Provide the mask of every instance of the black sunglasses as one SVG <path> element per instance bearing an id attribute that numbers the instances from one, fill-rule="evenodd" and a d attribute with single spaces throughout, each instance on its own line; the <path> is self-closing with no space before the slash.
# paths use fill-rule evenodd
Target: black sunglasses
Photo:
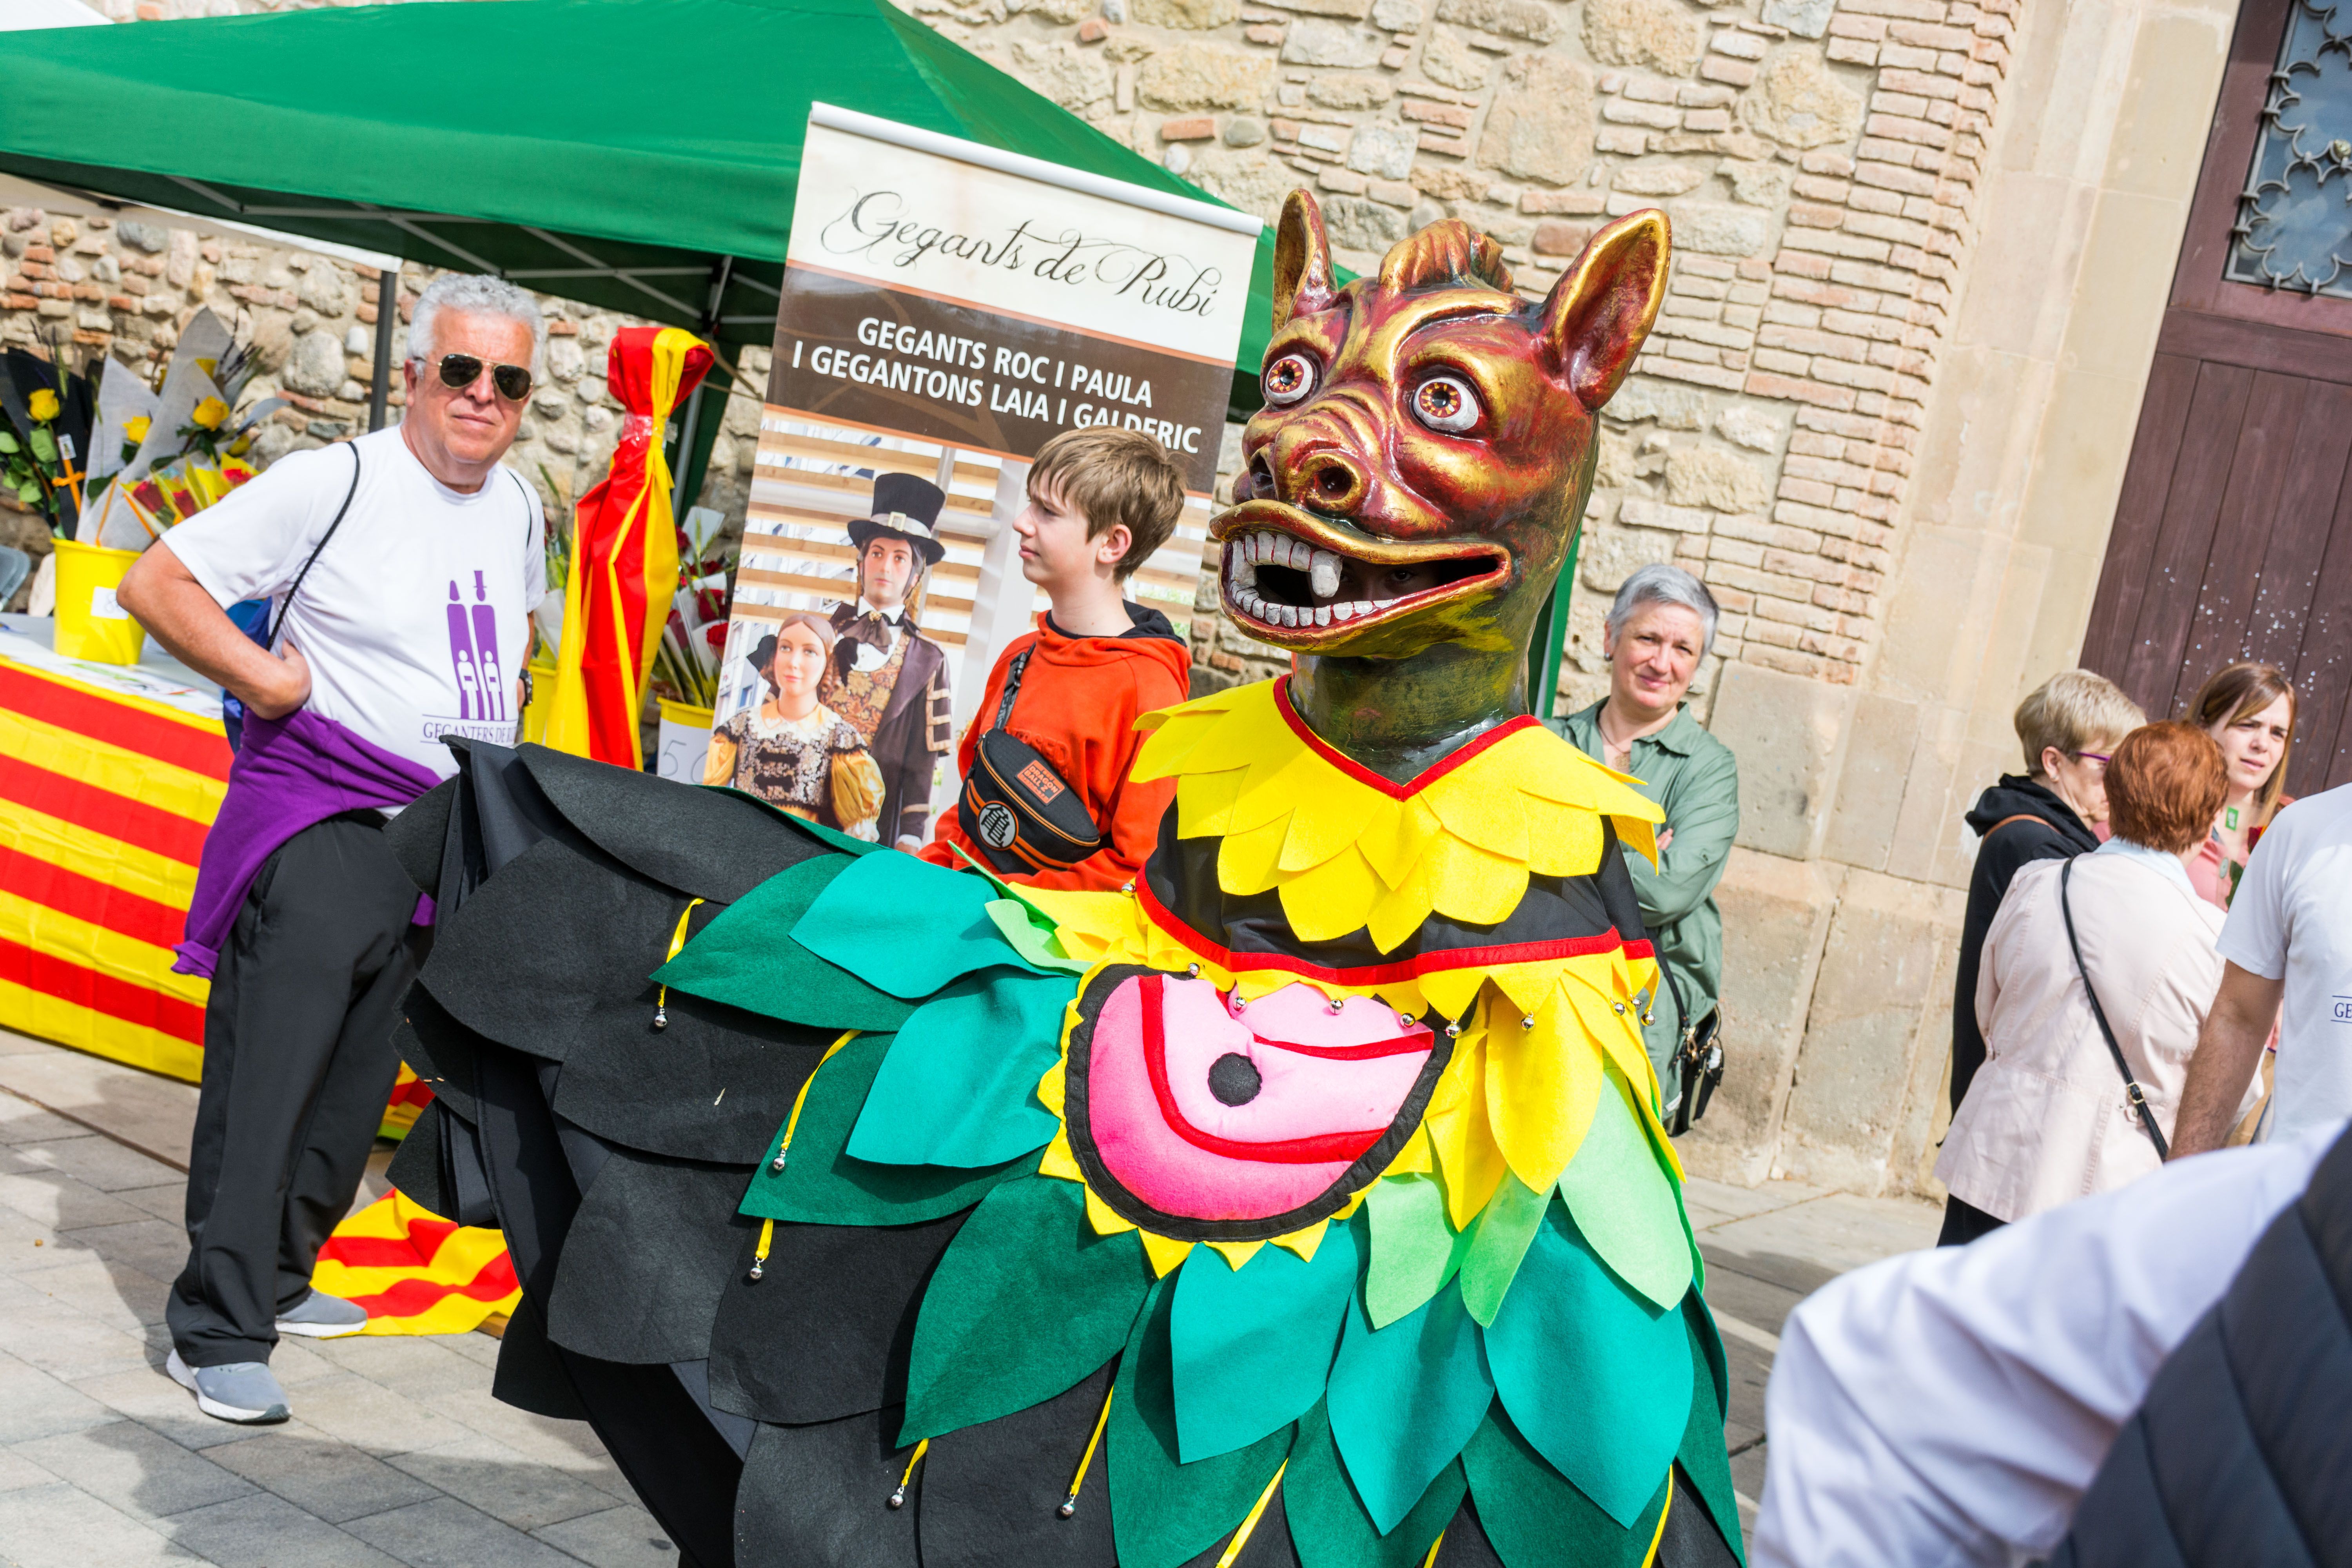
<path id="1" fill-rule="evenodd" d="M 440 380 L 445 386 L 454 390 L 463 390 L 474 384 L 485 369 L 485 361 L 476 355 L 450 353 L 440 357 L 438 363 Z M 506 363 L 489 365 L 493 384 L 499 395 L 509 401 L 520 403 L 529 396 L 532 384 L 532 374 L 527 367 Z"/>

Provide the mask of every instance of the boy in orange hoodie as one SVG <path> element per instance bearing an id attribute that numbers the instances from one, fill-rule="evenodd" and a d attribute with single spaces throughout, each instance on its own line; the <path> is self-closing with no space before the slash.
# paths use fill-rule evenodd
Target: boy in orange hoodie
<path id="1" fill-rule="evenodd" d="M 982 702 L 959 747 L 959 767 L 970 777 L 982 732 L 994 727 L 1009 668 L 1029 651 L 1004 729 L 1051 763 L 1097 827 L 1103 846 L 1068 869 L 1009 874 L 1008 880 L 1050 889 L 1115 889 L 1139 878 L 1174 794 L 1173 780 L 1134 784 L 1126 776 L 1142 739 L 1133 727 L 1139 715 L 1183 701 L 1188 696 L 1189 648 L 1163 615 L 1125 599 L 1124 584 L 1172 533 L 1183 504 L 1182 471 L 1156 439 L 1142 432 L 1101 426 L 1060 434 L 1041 448 L 1026 481 L 1027 503 L 1014 520 L 1024 576 L 1046 593 L 1050 605 L 1034 631 L 1010 643 L 992 668 Z M 941 865 L 992 864 L 960 809 L 944 811 L 920 857 Z"/>

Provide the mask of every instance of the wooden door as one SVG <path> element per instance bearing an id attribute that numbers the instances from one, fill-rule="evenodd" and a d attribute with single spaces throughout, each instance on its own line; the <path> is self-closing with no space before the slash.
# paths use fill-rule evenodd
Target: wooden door
<path id="1" fill-rule="evenodd" d="M 2247 0 L 2242 12 L 2084 642 L 2082 663 L 2116 680 L 2155 718 L 2176 716 L 2212 669 L 2239 658 L 2264 658 L 2288 671 L 2303 700 L 2288 791 L 2298 795 L 2352 780 L 2352 56 L 2326 32 L 2333 14 L 2296 0 Z"/>

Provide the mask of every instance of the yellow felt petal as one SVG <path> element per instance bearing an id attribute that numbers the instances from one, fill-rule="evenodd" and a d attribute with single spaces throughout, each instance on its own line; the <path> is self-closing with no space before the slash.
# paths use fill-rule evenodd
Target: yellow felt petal
<path id="1" fill-rule="evenodd" d="M 1067 1140 L 1066 1130 L 1059 1131 L 1046 1147 L 1037 1173 L 1041 1176 L 1080 1182 L 1084 1180 L 1083 1173 L 1076 1160 Z"/>
<path id="2" fill-rule="evenodd" d="M 1345 852 L 1281 885 L 1280 895 L 1284 912 L 1297 937 L 1307 942 L 1330 941 L 1365 926 L 1377 886 L 1369 864 L 1351 846 Z"/>
<path id="3" fill-rule="evenodd" d="M 1600 1055 L 1577 1025 L 1564 997 L 1558 994 L 1535 1015 L 1534 1028 L 1499 1020 L 1490 1037 L 1486 1103 L 1498 1145 L 1513 1173 L 1534 1191 L 1544 1192 L 1559 1178 L 1588 1131 L 1605 1081 Z"/>
<path id="4" fill-rule="evenodd" d="M 1354 847 L 1364 831 L 1364 813 L 1354 805 L 1355 801 L 1388 803 L 1376 793 L 1347 781 L 1349 801 L 1317 802 L 1318 809 L 1294 811 L 1279 865 L 1284 872 L 1302 872 L 1321 865 L 1344 849 Z"/>
<path id="5" fill-rule="evenodd" d="M 1597 814 L 1522 791 L 1521 798 L 1528 819 L 1529 865 L 1538 874 L 1567 877 L 1590 874 L 1596 868 L 1602 842 L 1601 819 Z"/>
<path id="6" fill-rule="evenodd" d="M 1650 861 L 1654 871 L 1658 868 L 1659 860 L 1654 820 L 1638 818 L 1612 812 L 1610 816 L 1622 841 L 1639 851 Z"/>
<path id="7" fill-rule="evenodd" d="M 1187 767 L 1200 771 L 1219 771 L 1245 765 L 1264 756 L 1286 752 L 1302 745 L 1275 708 L 1270 681 L 1237 689 L 1230 695 L 1236 700 L 1187 759 Z"/>
<path id="8" fill-rule="evenodd" d="M 1428 1173 L 1433 1169 L 1425 1121 L 1406 1141 L 1390 1165 L 1381 1173 L 1382 1177 L 1418 1173 Z"/>
<path id="9" fill-rule="evenodd" d="M 1202 742 L 1209 738 L 1225 720 L 1223 713 L 1192 710 L 1189 705 L 1141 716 L 1137 727 L 1146 731 L 1131 768 L 1133 777 L 1148 780 L 1169 776 L 1184 768 Z"/>
<path id="10" fill-rule="evenodd" d="M 1441 1081 L 1441 1090 L 1448 1087 L 1444 1079 L 1455 1079 L 1442 1111 L 1433 1095 L 1432 1110 L 1424 1122 L 1446 1193 L 1450 1217 L 1458 1231 L 1483 1209 L 1500 1181 L 1506 1163 L 1491 1131 L 1486 1106 L 1485 1043 L 1483 1039 L 1457 1056 Z"/>
<path id="11" fill-rule="evenodd" d="M 1446 833 L 1431 841 L 1428 871 L 1435 896 L 1435 909 L 1455 919 L 1473 924 L 1496 924 L 1508 918 L 1525 893 L 1528 874 L 1525 862 L 1498 856 Z"/>
<path id="12" fill-rule="evenodd" d="M 1456 770 L 1431 784 L 1421 795 L 1449 833 L 1498 857 L 1524 864 L 1529 856 L 1528 817 L 1517 789 L 1498 787 L 1485 779 L 1479 770 Z"/>
<path id="13" fill-rule="evenodd" d="M 1550 960 L 1532 963 L 1499 965 L 1487 973 L 1521 1016 L 1534 1013 L 1559 982 L 1559 961 Z"/>
<path id="14" fill-rule="evenodd" d="M 1139 1235 L 1155 1277 L 1163 1277 L 1181 1264 L 1192 1249 L 1194 1243 L 1160 1237 L 1148 1230 L 1140 1230 Z"/>
<path id="15" fill-rule="evenodd" d="M 1260 893 L 1275 886 L 1278 879 L 1276 864 L 1287 829 L 1286 818 L 1277 818 L 1252 831 L 1229 835 L 1221 841 L 1218 860 L 1219 885 L 1224 891 L 1238 895 Z"/>
<path id="16" fill-rule="evenodd" d="M 1180 837 L 1219 837 L 1228 831 L 1233 805 L 1248 773 L 1244 767 L 1211 773 L 1186 773 L 1180 779 L 1177 796 Z"/>
<path id="17" fill-rule="evenodd" d="M 1137 1229 L 1136 1224 L 1114 1213 L 1088 1185 L 1085 1190 L 1087 1217 L 1097 1235 L 1108 1236 Z"/>
<path id="18" fill-rule="evenodd" d="M 1458 969 L 1440 972 L 1423 976 L 1422 986 L 1433 1010 L 1446 1018 L 1464 1019 L 1474 1003 L 1484 982 L 1485 971 L 1478 969 Z"/>
<path id="19" fill-rule="evenodd" d="M 1292 1252 L 1303 1261 L 1311 1261 L 1325 1234 L 1328 1223 L 1319 1221 L 1310 1226 L 1273 1239 L 1273 1245 Z"/>
<path id="20" fill-rule="evenodd" d="M 1329 766 L 1307 749 L 1294 743 L 1286 753 L 1271 752 L 1253 762 L 1232 807 L 1228 832 L 1244 832 L 1273 820 L 1286 818 L 1304 801 L 1311 799 L 1328 810 L 1331 782 Z"/>
<path id="21" fill-rule="evenodd" d="M 1394 951 L 1413 934 L 1427 920 L 1435 906 L 1427 867 L 1416 865 L 1399 885 L 1381 890 L 1372 901 L 1368 922 L 1370 934 L 1377 951 L 1384 953 Z"/>
<path id="22" fill-rule="evenodd" d="M 1034 1091 L 1040 1102 L 1058 1118 L 1064 1114 L 1066 1100 L 1066 1058 L 1055 1063 L 1042 1075 Z"/>
<path id="23" fill-rule="evenodd" d="M 1262 1241 L 1225 1242 L 1213 1241 L 1205 1244 L 1223 1258 L 1230 1270 L 1238 1271 L 1265 1244 Z"/>
<path id="24" fill-rule="evenodd" d="M 1385 814 L 1374 813 L 1367 816 L 1360 844 L 1375 870 L 1389 887 L 1399 886 L 1422 860 L 1431 841 L 1444 831 L 1428 805 L 1417 796 L 1399 803 L 1380 797 L 1393 809 Z"/>

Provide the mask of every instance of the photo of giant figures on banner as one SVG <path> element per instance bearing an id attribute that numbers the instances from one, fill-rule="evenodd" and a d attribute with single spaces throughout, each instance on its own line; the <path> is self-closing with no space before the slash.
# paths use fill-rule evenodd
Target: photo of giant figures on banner
<path id="1" fill-rule="evenodd" d="M 1130 580 L 1128 594 L 1189 630 L 1259 220 L 1240 213 L 819 103 L 811 111 L 705 782 L 733 784 L 852 836 L 909 847 L 928 838 L 934 808 L 954 799 L 953 739 L 971 722 L 995 658 L 1045 606 L 1022 573 L 1013 520 L 1024 503 L 1028 461 L 1055 434 L 1109 423 L 1150 432 L 1186 469 L 1187 506 L 1175 535 Z"/>

